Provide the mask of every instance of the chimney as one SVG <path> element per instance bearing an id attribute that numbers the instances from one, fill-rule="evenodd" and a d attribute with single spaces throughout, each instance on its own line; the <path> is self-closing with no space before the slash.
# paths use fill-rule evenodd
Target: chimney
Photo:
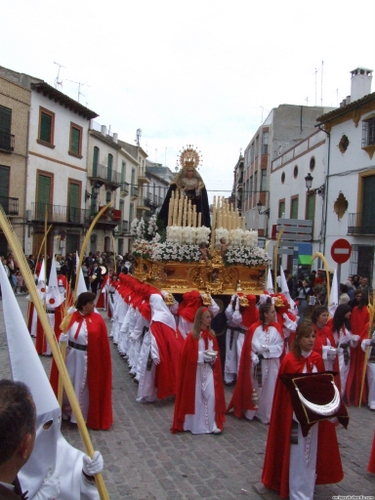
<path id="1" fill-rule="evenodd" d="M 371 93 L 372 74 L 372 70 L 359 67 L 351 72 L 351 96 L 350 101 L 352 102 L 362 98 L 367 95 Z"/>
<path id="2" fill-rule="evenodd" d="M 104 136 L 108 135 L 107 134 L 107 127 L 105 125 L 101 125 L 101 134 Z"/>
<path id="3" fill-rule="evenodd" d="M 117 133 L 113 133 L 113 141 L 114 143 L 118 143 L 118 135 Z"/>

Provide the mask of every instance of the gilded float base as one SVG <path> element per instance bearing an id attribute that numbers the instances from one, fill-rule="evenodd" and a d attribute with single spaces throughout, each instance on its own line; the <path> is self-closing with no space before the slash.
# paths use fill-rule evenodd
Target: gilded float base
<path id="1" fill-rule="evenodd" d="M 182 263 L 174 261 L 164 262 L 154 262 L 141 258 L 137 259 L 135 269 L 132 274 L 142 282 L 146 282 L 160 289 L 173 294 L 182 294 L 197 289 L 202 293 L 208 293 L 212 295 L 231 295 L 240 290 L 246 295 L 251 294 L 258 295 L 263 294 L 265 287 L 266 266 L 256 266 L 234 265 L 226 266 L 220 256 L 216 254 L 213 259 L 207 262 L 203 261 L 199 262 L 186 263 Z"/>

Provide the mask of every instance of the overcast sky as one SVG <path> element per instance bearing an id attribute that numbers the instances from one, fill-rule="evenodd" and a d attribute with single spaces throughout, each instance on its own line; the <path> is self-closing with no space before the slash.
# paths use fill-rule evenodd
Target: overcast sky
<path id="1" fill-rule="evenodd" d="M 1 0 L 0 30 L 1 50 L 0 65 L 40 78 L 53 86 L 60 68 L 61 91 L 78 100 L 79 83 L 81 83 L 79 101 L 100 115 L 97 122 L 111 128 L 123 140 L 134 144 L 137 128 L 142 129 L 141 144 L 151 159 L 175 169 L 179 151 L 184 145 L 191 144 L 200 149 L 203 159 L 200 171 L 210 194 L 230 194 L 233 178 L 233 169 L 239 156 L 271 109 L 281 104 L 338 106 L 340 101 L 350 93 L 350 71 L 360 66 L 375 70 L 374 0 L 338 1 L 273 0 L 261 3 L 250 0 L 191 0 L 187 3 L 176 0 L 111 1 L 85 0 Z"/>

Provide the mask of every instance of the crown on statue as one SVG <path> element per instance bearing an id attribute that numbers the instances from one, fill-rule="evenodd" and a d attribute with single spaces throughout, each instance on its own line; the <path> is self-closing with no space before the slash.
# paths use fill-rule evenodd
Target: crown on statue
<path id="1" fill-rule="evenodd" d="M 196 169 L 200 163 L 201 161 L 201 157 L 200 152 L 196 147 L 195 149 L 192 145 L 188 145 L 181 151 L 180 158 L 180 164 L 183 169 L 192 168 Z"/>

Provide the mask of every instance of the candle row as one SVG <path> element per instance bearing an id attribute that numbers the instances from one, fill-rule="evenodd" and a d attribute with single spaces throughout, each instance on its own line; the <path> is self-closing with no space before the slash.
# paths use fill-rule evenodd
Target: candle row
<path id="1" fill-rule="evenodd" d="M 241 216 L 237 208 L 235 209 L 233 204 L 230 204 L 227 199 L 223 196 L 219 197 L 214 196 L 213 201 L 212 217 L 211 224 L 212 228 L 211 237 L 211 248 L 213 249 L 214 244 L 215 240 L 215 228 L 223 228 L 229 230 L 240 229 L 245 230 L 246 224 L 246 218 Z"/>
<path id="2" fill-rule="evenodd" d="M 172 191 L 169 205 L 168 218 L 168 226 L 193 227 L 201 227 L 201 220 L 202 214 L 196 212 L 196 206 L 192 204 L 191 200 L 187 196 L 183 196 L 183 193 L 178 190 Z"/>

